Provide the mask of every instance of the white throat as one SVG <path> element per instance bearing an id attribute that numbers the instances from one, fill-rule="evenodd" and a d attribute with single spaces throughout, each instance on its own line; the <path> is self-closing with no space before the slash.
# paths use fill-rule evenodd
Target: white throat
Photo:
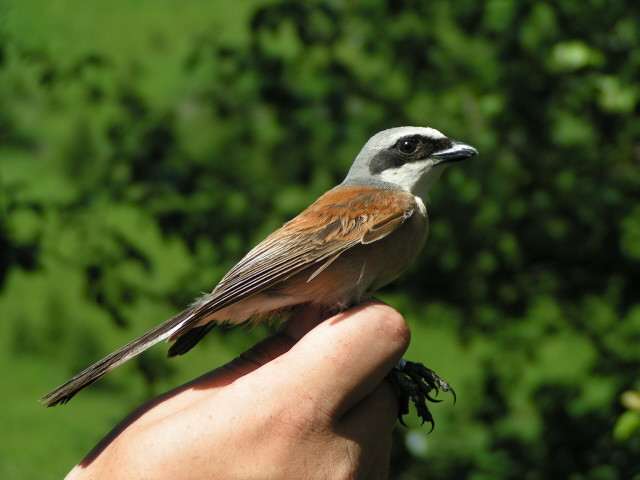
<path id="1" fill-rule="evenodd" d="M 394 184 L 405 190 L 410 192 L 427 202 L 429 198 L 429 192 L 432 186 L 439 178 L 446 166 L 444 165 L 435 165 L 430 161 L 416 162 L 407 163 L 398 168 L 390 168 L 379 173 L 378 178 L 383 181 Z"/>

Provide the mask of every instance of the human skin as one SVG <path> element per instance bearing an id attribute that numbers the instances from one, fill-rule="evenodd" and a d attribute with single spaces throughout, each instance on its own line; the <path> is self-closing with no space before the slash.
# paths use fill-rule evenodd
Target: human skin
<path id="1" fill-rule="evenodd" d="M 135 410 L 108 434 L 68 475 L 68 479 L 242 479 L 382 479 L 388 476 L 392 431 L 397 419 L 398 405 L 394 389 L 384 378 L 402 356 L 408 346 L 410 335 L 407 325 L 396 311 L 378 301 L 371 301 L 322 321 L 319 310 L 309 307 L 298 310 L 281 329 L 231 362 L 152 400 Z"/>

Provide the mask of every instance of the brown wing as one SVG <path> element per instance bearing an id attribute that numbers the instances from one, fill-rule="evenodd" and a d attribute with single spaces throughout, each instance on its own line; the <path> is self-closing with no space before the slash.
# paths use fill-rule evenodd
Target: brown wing
<path id="1" fill-rule="evenodd" d="M 242 299 L 259 292 L 313 265 L 319 268 L 311 274 L 311 279 L 349 248 L 360 243 L 371 243 L 389 235 L 411 216 L 417 207 L 413 195 L 408 192 L 397 190 L 374 190 L 370 188 L 354 186 L 330 190 L 304 211 L 268 237 L 248 253 L 218 284 L 211 295 L 207 295 L 193 316 L 171 335 L 172 339 L 177 338 L 204 316 L 226 307 Z"/>

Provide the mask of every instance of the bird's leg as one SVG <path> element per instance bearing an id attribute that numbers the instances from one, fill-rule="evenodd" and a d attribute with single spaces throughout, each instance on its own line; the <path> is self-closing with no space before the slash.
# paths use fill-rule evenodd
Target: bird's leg
<path id="1" fill-rule="evenodd" d="M 440 389 L 445 392 L 451 392 L 455 403 L 456 398 L 454 390 L 432 370 L 419 363 L 412 362 L 401 359 L 387 377 L 397 390 L 399 398 L 399 420 L 402 425 L 406 426 L 403 420 L 403 416 L 409 413 L 409 400 L 412 400 L 423 423 L 430 423 L 432 431 L 434 427 L 434 420 L 426 404 L 427 400 L 431 402 L 441 402 L 430 395 L 433 390 L 436 396 L 439 393 Z"/>

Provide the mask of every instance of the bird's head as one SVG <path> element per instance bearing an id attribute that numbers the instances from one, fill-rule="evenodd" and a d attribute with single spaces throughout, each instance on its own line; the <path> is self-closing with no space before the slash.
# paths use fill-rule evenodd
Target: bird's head
<path id="1" fill-rule="evenodd" d="M 411 192 L 426 200 L 430 188 L 448 164 L 476 155 L 478 151 L 469 145 L 450 139 L 437 130 L 426 127 L 397 127 L 380 132 L 369 139 L 356 158 L 343 184 L 355 184 L 375 186 L 389 184 Z"/>

